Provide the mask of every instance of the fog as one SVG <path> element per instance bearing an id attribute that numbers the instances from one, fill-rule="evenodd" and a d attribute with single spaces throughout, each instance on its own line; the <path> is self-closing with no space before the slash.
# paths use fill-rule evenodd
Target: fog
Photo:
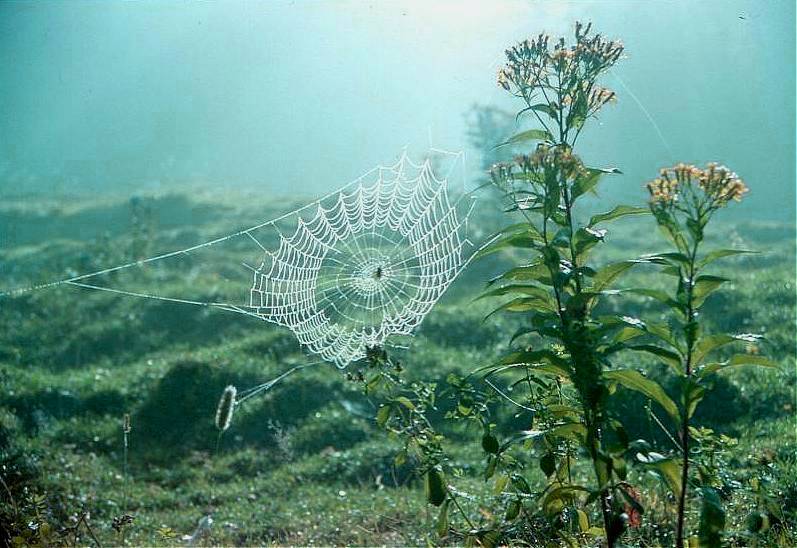
<path id="1" fill-rule="evenodd" d="M 468 152 L 468 170 L 475 179 L 481 170 L 477 151 L 468 149 L 466 114 L 475 103 L 516 111 L 519 107 L 494 82 L 504 48 L 542 30 L 555 34 L 570 33 L 574 20 L 591 20 L 598 31 L 624 40 L 628 55 L 605 81 L 620 97 L 584 135 L 582 154 L 592 164 L 619 166 L 625 173 L 603 192 L 612 198 L 643 200 L 642 183 L 663 166 L 677 161 L 702 162 L 715 159 L 736 169 L 752 189 L 746 212 L 760 217 L 795 218 L 795 7 L 793 1 L 606 1 L 594 2 L 341 2 L 228 2 L 222 3 L 152 2 L 4 2 L 0 8 L 0 195 L 40 192 L 73 193 L 167 191 L 188 186 L 257 188 L 265 194 L 313 194 L 336 188 L 376 164 L 392 161 L 406 145 L 416 155 L 431 146 Z"/>

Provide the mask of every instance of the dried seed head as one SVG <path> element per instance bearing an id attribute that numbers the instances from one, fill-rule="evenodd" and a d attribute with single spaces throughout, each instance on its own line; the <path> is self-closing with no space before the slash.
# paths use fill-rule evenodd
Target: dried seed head
<path id="1" fill-rule="evenodd" d="M 230 426 L 235 404 L 235 400 L 237 393 L 237 389 L 232 385 L 228 385 L 224 390 L 218 404 L 215 420 L 217 428 L 222 432 L 227 430 Z"/>

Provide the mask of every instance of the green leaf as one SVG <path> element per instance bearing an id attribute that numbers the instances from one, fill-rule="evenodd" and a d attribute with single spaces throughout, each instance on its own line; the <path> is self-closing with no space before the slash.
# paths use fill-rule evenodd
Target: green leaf
<path id="1" fill-rule="evenodd" d="M 680 355 L 675 352 L 653 345 L 639 344 L 641 345 L 628 345 L 627 348 L 631 350 L 645 352 L 653 355 L 660 359 L 662 362 L 671 367 L 677 372 L 683 374 L 682 360 Z"/>
<path id="2" fill-rule="evenodd" d="M 552 136 L 547 131 L 539 129 L 532 129 L 517 134 L 513 136 L 506 141 L 495 146 L 493 150 L 504 146 L 517 144 L 529 141 L 553 141 Z"/>
<path id="3" fill-rule="evenodd" d="M 447 536 L 449 532 L 449 501 L 448 499 L 443 502 L 440 508 L 437 520 L 437 525 L 436 529 L 438 536 L 442 538 Z"/>
<path id="4" fill-rule="evenodd" d="M 554 120 L 558 120 L 558 116 L 555 109 L 552 108 L 549 104 L 545 103 L 538 103 L 522 110 L 518 115 L 519 116 L 524 112 L 529 110 L 534 111 L 541 112 L 549 116 Z"/>
<path id="5" fill-rule="evenodd" d="M 539 283 L 550 286 L 552 283 L 550 272 L 547 266 L 539 262 L 535 262 L 530 264 L 515 267 L 492 279 L 488 283 L 489 286 L 499 282 L 521 282 L 536 281 Z"/>
<path id="6" fill-rule="evenodd" d="M 520 474 L 514 473 L 511 477 L 512 485 L 520 492 L 526 494 L 531 494 L 531 489 L 528 483 L 524 477 Z"/>
<path id="7" fill-rule="evenodd" d="M 569 363 L 551 350 L 545 349 L 538 350 L 525 350 L 512 352 L 502 357 L 495 365 L 533 365 L 542 363 L 546 363 L 555 366 L 561 370 L 564 376 L 569 376 Z"/>
<path id="8" fill-rule="evenodd" d="M 577 509 L 576 512 L 577 512 L 578 522 L 579 528 L 582 533 L 586 533 L 590 527 L 589 520 L 587 515 L 582 509 Z"/>
<path id="9" fill-rule="evenodd" d="M 493 455 L 488 456 L 487 465 L 484 472 L 484 476 L 485 480 L 490 479 L 495 473 L 497 466 L 498 462 L 498 458 Z"/>
<path id="10" fill-rule="evenodd" d="M 705 388 L 694 381 L 695 380 L 691 377 L 687 379 L 687 380 L 684 390 L 684 404 L 687 417 L 691 418 L 696 410 L 697 407 L 702 400 L 706 392 Z"/>
<path id="11" fill-rule="evenodd" d="M 384 427 L 390 417 L 392 411 L 392 407 L 388 405 L 383 405 L 378 409 L 376 416 L 376 422 L 380 427 Z"/>
<path id="12" fill-rule="evenodd" d="M 556 426 L 550 429 L 546 432 L 546 435 L 551 437 L 558 438 L 570 439 L 581 442 L 585 438 L 587 433 L 586 428 L 581 422 L 571 422 Z"/>
<path id="13" fill-rule="evenodd" d="M 654 322 L 645 322 L 637 318 L 626 316 L 601 316 L 596 319 L 602 324 L 598 331 L 601 336 L 616 333 L 611 342 L 613 346 L 642 335 L 650 335 L 667 344 L 681 354 L 682 352 L 679 343 L 668 325 Z M 618 345 L 620 347 L 612 349 L 612 352 L 622 350 L 627 347 Z"/>
<path id="14" fill-rule="evenodd" d="M 410 410 L 414 410 L 415 406 L 410 399 L 404 396 L 400 396 L 395 398 L 395 401 L 399 403 L 405 407 Z"/>
<path id="15" fill-rule="evenodd" d="M 736 354 L 726 361 L 722 362 L 708 364 L 699 370 L 698 374 L 702 379 L 718 371 L 737 366 L 752 365 L 774 368 L 779 368 L 778 364 L 762 356 L 746 354 Z"/>
<path id="16" fill-rule="evenodd" d="M 642 288 L 630 288 L 623 291 L 626 292 L 646 296 L 654 299 L 664 304 L 685 316 L 687 310 L 685 305 L 677 301 L 671 297 L 664 291 Z"/>
<path id="17" fill-rule="evenodd" d="M 719 249 L 721 250 L 716 250 L 709 253 L 697 264 L 698 270 L 721 258 L 743 254 L 756 254 L 760 252 L 752 250 L 738 249 Z"/>
<path id="18" fill-rule="evenodd" d="M 641 393 L 656 402 L 677 422 L 681 419 L 677 406 L 660 385 L 654 381 L 645 377 L 638 372 L 633 370 L 626 369 L 624 370 L 613 370 L 604 372 L 604 377 L 617 382 L 627 388 Z"/>
<path id="19" fill-rule="evenodd" d="M 701 547 L 718 547 L 722 546 L 722 538 L 726 521 L 726 517 L 718 492 L 712 488 L 708 487 L 701 488 L 702 502 L 698 536 Z"/>
<path id="20" fill-rule="evenodd" d="M 743 342 L 754 343 L 763 339 L 763 336 L 752 334 L 739 334 L 737 335 L 723 334 L 714 335 L 703 337 L 698 341 L 693 350 L 693 363 L 697 365 L 701 364 L 705 357 L 715 350 L 733 342 Z"/>
<path id="21" fill-rule="evenodd" d="M 502 475 L 495 479 L 493 490 L 493 494 L 497 496 L 503 493 L 510 480 L 509 476 Z"/>
<path id="22" fill-rule="evenodd" d="M 643 256 L 642 259 L 652 262 L 656 262 L 660 264 L 666 264 L 687 266 L 690 264 L 690 260 L 688 256 L 682 253 L 676 252 L 670 252 L 664 253 Z"/>
<path id="23" fill-rule="evenodd" d="M 546 477 L 552 476 L 556 470 L 556 464 L 555 455 L 551 452 L 547 452 L 540 458 L 539 465 Z"/>
<path id="24" fill-rule="evenodd" d="M 588 192 L 594 191 L 595 188 L 599 182 L 602 175 L 601 170 L 591 169 L 587 169 L 586 173 L 579 175 L 577 179 L 575 180 L 571 189 L 571 201 L 575 201 L 580 196 Z"/>
<path id="25" fill-rule="evenodd" d="M 551 416 L 557 419 L 564 418 L 579 419 L 581 411 L 577 408 L 573 406 L 560 404 L 550 404 L 547 406 L 547 410 L 551 415 Z"/>
<path id="26" fill-rule="evenodd" d="M 486 453 L 493 454 L 498 454 L 500 450 L 500 445 L 497 439 L 493 434 L 489 433 L 485 433 L 482 438 L 481 444 L 483 449 Z"/>
<path id="27" fill-rule="evenodd" d="M 700 307 L 709 295 L 723 284 L 729 280 L 726 278 L 710 275 L 703 275 L 696 278 L 692 291 L 693 305 L 694 309 Z"/>
<path id="28" fill-rule="evenodd" d="M 619 262 L 611 263 L 599 269 L 592 278 L 593 284 L 592 290 L 597 292 L 610 287 L 614 281 L 620 277 L 631 268 L 638 264 L 638 261 L 621 261 Z"/>
<path id="29" fill-rule="evenodd" d="M 520 513 L 521 509 L 521 501 L 517 499 L 513 499 L 509 504 L 506 511 L 505 518 L 508 521 L 512 521 L 517 518 Z"/>
<path id="30" fill-rule="evenodd" d="M 549 298 L 525 297 L 518 297 L 499 306 L 489 313 L 485 318 L 486 319 L 495 314 L 501 312 L 519 312 L 542 311 L 554 312 L 557 309 L 551 304 Z"/>
<path id="31" fill-rule="evenodd" d="M 681 467 L 679 462 L 675 459 L 660 459 L 646 465 L 651 469 L 663 480 L 677 499 L 680 495 L 682 483 L 681 482 Z"/>
<path id="32" fill-rule="evenodd" d="M 542 507 L 547 516 L 553 516 L 559 513 L 566 506 L 572 503 L 576 498 L 579 493 L 584 492 L 589 493 L 588 489 L 582 486 L 574 485 L 564 485 L 564 486 L 553 489 L 543 498 Z"/>
<path id="33" fill-rule="evenodd" d="M 426 475 L 425 489 L 426 491 L 427 501 L 434 506 L 440 506 L 446 498 L 447 493 L 444 479 L 442 473 L 435 468 L 431 468 Z"/>
<path id="34" fill-rule="evenodd" d="M 538 286 L 526 284 L 510 284 L 492 289 L 484 292 L 475 299 L 473 300 L 479 300 L 487 298 L 506 295 L 512 293 L 520 293 L 537 297 L 543 299 L 551 299 L 549 291 Z"/>
<path id="35" fill-rule="evenodd" d="M 573 243 L 575 250 L 577 256 L 581 256 L 598 243 L 603 241 L 606 234 L 606 230 L 596 229 L 588 227 L 577 230 L 573 239 Z"/>
<path id="36" fill-rule="evenodd" d="M 537 249 L 543 241 L 541 236 L 537 235 L 536 230 L 530 229 L 525 231 L 517 231 L 500 236 L 496 236 L 485 245 L 478 250 L 474 256 L 474 259 L 479 259 L 491 254 L 511 248 L 522 249 Z"/>
<path id="37" fill-rule="evenodd" d="M 623 205 L 619 205 L 608 212 L 592 216 L 588 225 L 591 227 L 599 223 L 613 220 L 624 216 L 635 215 L 649 214 L 650 212 L 649 208 L 645 207 L 638 207 Z"/>

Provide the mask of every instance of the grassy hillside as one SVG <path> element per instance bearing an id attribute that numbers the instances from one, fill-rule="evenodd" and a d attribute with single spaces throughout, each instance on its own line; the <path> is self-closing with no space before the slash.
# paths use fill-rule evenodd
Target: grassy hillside
<path id="1" fill-rule="evenodd" d="M 426 509 L 421 482 L 413 475 L 412 462 L 394 465 L 397 445 L 374 426 L 374 405 L 363 396 L 360 386 L 330 365 L 303 370 L 240 408 L 218 446 L 213 420 L 218 396 L 228 383 L 245 390 L 308 360 L 289 331 L 241 315 L 63 286 L 0 301 L 0 461 L 2 522 L 30 523 L 29 537 L 70 543 L 72 536 L 57 531 L 73 526 L 85 511 L 92 531 L 104 546 L 126 541 L 136 545 L 179 545 L 206 514 L 213 518 L 205 544 L 421 544 L 435 541 L 432 513 Z M 709 325 L 726 331 L 764 333 L 769 341 L 759 349 L 781 364 L 779 371 L 739 369 L 722 374 L 702 406 L 697 422 L 739 441 L 726 451 L 729 542 L 747 545 L 751 510 L 758 507 L 772 523 L 759 542 L 772 545 L 796 541 L 797 487 L 794 428 L 795 256 L 794 226 L 760 222 L 715 225 L 712 242 L 762 250 L 762 254 L 725 261 L 716 271 L 736 280 L 711 298 L 706 313 Z M 47 201 L 32 197 L 6 202 L 0 209 L 0 265 L 3 288 L 94 270 L 197 243 L 273 216 L 292 204 L 257 196 L 233 197 L 172 195 L 156 199 Z M 483 320 L 491 305 L 471 301 L 488 278 L 513 257 L 491 257 L 468 268 L 426 320 L 402 357 L 409 377 L 435 381 L 443 388 L 449 373 L 465 373 L 492 360 L 504 347 L 520 321 L 510 315 Z M 248 275 L 235 261 L 249 250 L 231 247 L 127 270 L 96 280 L 103 285 L 202 300 L 247 298 Z M 462 471 L 457 487 L 475 494 L 466 504 L 479 505 L 478 494 L 489 491 L 480 476 L 484 463 L 477 432 L 465 430 L 442 418 L 451 401 L 441 399 L 434 417 Z M 618 223 L 608 236 L 604 262 L 662 248 L 649 219 Z M 627 394 L 616 404 L 635 435 L 665 440 L 644 411 L 646 401 Z M 607 306 L 645 318 L 661 312 L 642 297 L 619 297 Z M 666 495 L 641 470 L 636 480 L 652 487 L 647 504 L 666 523 Z M 648 514 L 635 534 L 640 544 L 669 545 Z M 623 285 L 656 287 L 665 282 L 643 268 L 631 273 Z M 477 233 L 487 234 L 497 225 L 489 203 L 471 223 Z M 129 465 L 125 474 L 122 416 L 131 414 Z M 525 428 L 521 418 L 506 414 L 498 426 L 503 435 Z M 135 518 L 122 534 L 113 528 L 113 519 L 128 513 Z M 542 482 L 542 474 L 533 463 L 525 472 L 529 483 Z M 80 544 L 91 543 L 86 526 L 80 523 Z M 639 362 L 653 377 L 662 374 L 654 364 Z"/>

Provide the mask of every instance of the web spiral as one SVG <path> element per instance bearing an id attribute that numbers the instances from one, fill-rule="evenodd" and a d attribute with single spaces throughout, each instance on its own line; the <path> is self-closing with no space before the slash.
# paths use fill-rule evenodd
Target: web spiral
<path id="1" fill-rule="evenodd" d="M 309 351 L 341 367 L 364 357 L 367 347 L 383 345 L 391 335 L 411 335 L 466 264 L 471 243 L 466 236 L 469 211 L 463 211 L 449 198 L 446 180 L 436 179 L 429 161 L 417 166 L 403 158 L 396 167 L 379 174 L 377 181 L 341 192 L 319 205 L 310 219 L 299 217 L 295 231 L 289 235 L 281 234 L 275 251 L 265 251 L 261 264 L 255 268 L 248 311 L 267 321 L 289 328 Z"/>

